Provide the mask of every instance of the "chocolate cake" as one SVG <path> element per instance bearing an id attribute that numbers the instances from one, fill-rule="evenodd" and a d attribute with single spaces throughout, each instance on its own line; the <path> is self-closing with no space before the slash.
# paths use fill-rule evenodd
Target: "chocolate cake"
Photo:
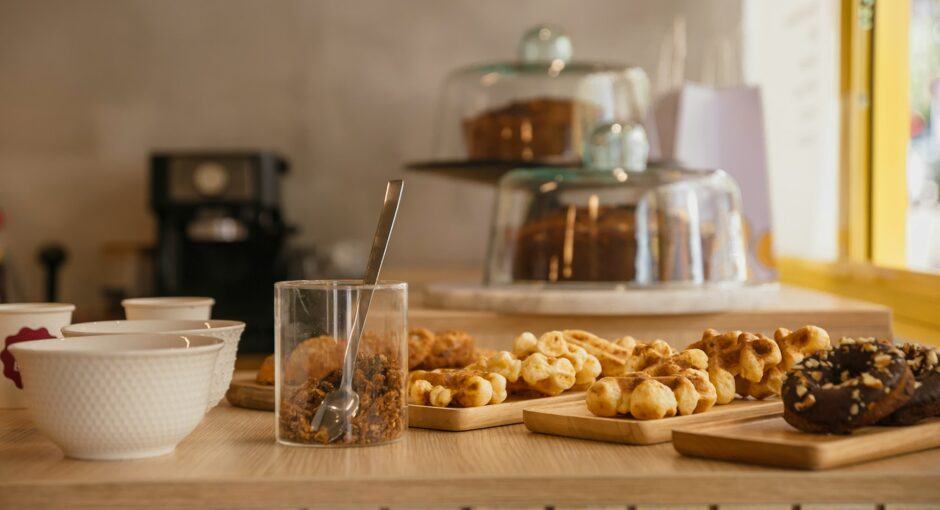
<path id="1" fill-rule="evenodd" d="M 585 106 L 569 99 L 536 98 L 512 102 L 505 107 L 489 110 L 464 120 L 463 129 L 469 159 L 521 160 L 526 161 L 568 156 L 579 153 L 580 133 L 577 128 L 579 116 L 584 114 Z"/>

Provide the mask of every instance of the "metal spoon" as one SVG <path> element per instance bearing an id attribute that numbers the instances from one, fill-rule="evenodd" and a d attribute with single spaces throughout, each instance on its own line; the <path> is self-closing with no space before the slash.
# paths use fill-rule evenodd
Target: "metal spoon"
<path id="1" fill-rule="evenodd" d="M 341 382 L 339 388 L 325 396 L 312 421 L 311 426 L 313 430 L 325 429 L 329 443 L 343 436 L 348 427 L 350 419 L 356 416 L 360 405 L 359 395 L 352 388 L 353 371 L 358 349 L 373 293 L 372 289 L 362 289 L 359 293 L 357 309 L 344 354 L 344 363 Z M 377 283 L 386 252 L 390 236 L 395 222 L 403 188 L 403 180 L 393 180 L 388 182 L 383 207 L 375 233 L 363 283 L 366 287 Z"/>

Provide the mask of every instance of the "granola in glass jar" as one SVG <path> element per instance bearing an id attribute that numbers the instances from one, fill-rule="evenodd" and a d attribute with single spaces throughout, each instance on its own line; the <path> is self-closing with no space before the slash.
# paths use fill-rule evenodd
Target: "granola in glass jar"
<path id="1" fill-rule="evenodd" d="M 360 399 L 360 409 L 342 438 L 330 444 L 368 445 L 393 441 L 401 438 L 406 427 L 407 402 L 404 396 L 406 377 L 400 354 L 388 344 L 384 346 L 374 337 L 363 338 L 363 344 L 356 360 L 352 384 Z M 282 386 L 278 424 L 280 437 L 286 441 L 304 444 L 328 444 L 325 431 L 312 429 L 311 423 L 324 397 L 338 388 L 342 377 L 342 369 L 338 366 L 319 377 L 315 376 L 325 371 L 316 371 L 299 384 Z"/>

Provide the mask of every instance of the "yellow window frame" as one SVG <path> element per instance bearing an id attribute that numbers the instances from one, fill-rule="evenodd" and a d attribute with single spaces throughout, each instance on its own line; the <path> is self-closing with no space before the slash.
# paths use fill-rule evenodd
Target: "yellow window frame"
<path id="1" fill-rule="evenodd" d="M 782 258 L 779 263 L 782 281 L 890 306 L 893 310 L 895 335 L 940 344 L 940 275 L 903 269 L 906 263 L 906 163 L 909 126 L 908 67 L 908 35 L 911 0 L 842 0 L 842 20 L 840 90 L 841 102 L 840 205 L 839 258 L 837 262 L 819 262 L 796 258 Z"/>

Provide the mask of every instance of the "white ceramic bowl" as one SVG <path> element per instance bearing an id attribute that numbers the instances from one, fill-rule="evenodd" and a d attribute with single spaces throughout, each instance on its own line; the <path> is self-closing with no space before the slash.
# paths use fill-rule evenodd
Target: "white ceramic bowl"
<path id="1" fill-rule="evenodd" d="M 62 327 L 62 333 L 67 337 L 125 334 L 164 333 L 211 336 L 224 340 L 224 346 L 218 357 L 213 374 L 207 410 L 215 406 L 224 398 L 232 379 L 239 340 L 245 328 L 245 323 L 239 321 L 221 320 L 198 321 L 188 320 L 120 320 L 83 323 Z"/>
<path id="2" fill-rule="evenodd" d="M 51 439 L 71 458 L 109 460 L 151 457 L 170 453 L 200 422 L 205 413 L 213 367 L 224 343 L 216 337 L 150 334 L 146 335 L 120 335 L 24 342 L 11 347 L 20 366 L 28 408 L 40 431 Z"/>
<path id="3" fill-rule="evenodd" d="M 215 301 L 209 297 L 152 297 L 148 298 L 139 298 L 123 299 L 122 304 L 125 311 L 125 315 L 128 320 L 209 320 L 211 316 L 211 311 Z"/>

